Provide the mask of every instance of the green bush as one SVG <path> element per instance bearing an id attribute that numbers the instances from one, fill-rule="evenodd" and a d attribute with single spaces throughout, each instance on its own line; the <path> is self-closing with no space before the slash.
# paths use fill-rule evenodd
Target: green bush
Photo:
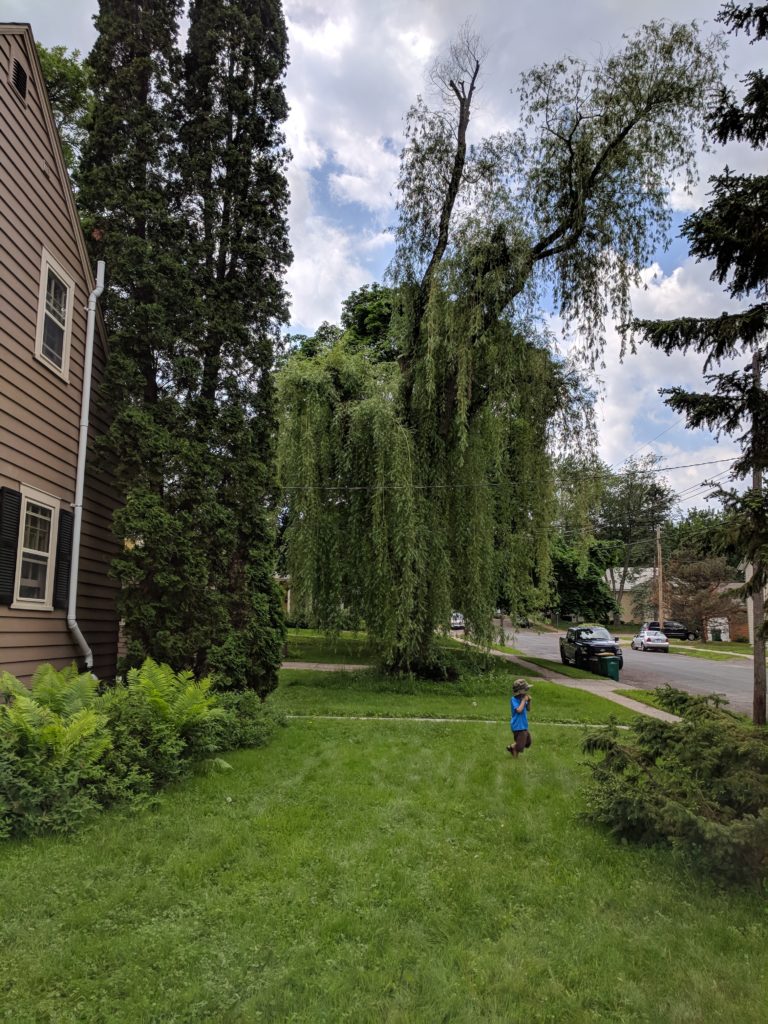
<path id="1" fill-rule="evenodd" d="M 603 757 L 592 767 L 592 778 L 587 795 L 587 819 L 604 826 L 623 839 L 647 843 L 667 843 L 719 878 L 737 881 L 760 880 L 768 875 L 768 734 L 725 710 L 718 696 L 693 696 L 666 686 L 655 690 L 658 703 L 683 717 L 679 724 L 639 717 L 623 737 L 615 728 L 586 736 L 584 750 Z"/>
<path id="2" fill-rule="evenodd" d="M 103 758 L 111 743 L 106 717 L 97 710 L 96 680 L 89 674 L 78 674 L 74 667 L 58 673 L 49 666 L 42 666 L 35 675 L 29 691 L 7 673 L 0 675 L 0 691 L 11 702 L 0 706 L 0 836 L 72 831 L 99 808 L 99 789 L 104 777 Z"/>
<path id="3" fill-rule="evenodd" d="M 71 831 L 101 807 L 121 800 L 142 803 L 160 788 L 191 773 L 194 764 L 221 750 L 265 744 L 281 719 L 251 690 L 212 694 L 210 680 L 195 680 L 191 672 L 178 672 L 149 659 L 139 668 L 130 670 L 125 680 L 99 695 L 97 680 L 89 673 L 79 674 L 74 666 L 59 672 L 49 665 L 40 666 L 29 690 L 7 672 L 0 677 L 0 693 L 10 701 L 0 707 L 0 837 Z"/>
<path id="4" fill-rule="evenodd" d="M 268 703 L 263 702 L 254 691 L 231 691 L 216 694 L 217 704 L 221 712 L 217 720 L 218 734 L 218 751 L 242 747 L 251 748 L 264 745 L 269 742 L 276 729 L 286 721 L 284 714 L 276 710 Z"/>
<path id="5" fill-rule="evenodd" d="M 140 668 L 130 669 L 124 683 L 106 692 L 103 701 L 113 745 L 105 756 L 107 770 L 104 797 L 109 800 L 143 796 L 183 777 L 190 772 L 190 763 L 217 750 L 219 734 L 218 721 L 222 714 L 215 706 L 217 699 L 211 694 L 209 679 L 196 681 L 190 672 L 175 673 L 168 665 L 160 665 L 148 658 Z"/>

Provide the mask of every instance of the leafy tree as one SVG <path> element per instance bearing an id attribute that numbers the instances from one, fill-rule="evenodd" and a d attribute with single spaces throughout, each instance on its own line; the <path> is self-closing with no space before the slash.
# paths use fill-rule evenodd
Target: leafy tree
<path id="1" fill-rule="evenodd" d="M 624 50 L 589 67 L 573 59 L 535 69 L 522 79 L 522 130 L 469 145 L 468 130 L 483 57 L 479 41 L 466 30 L 431 74 L 439 104 L 431 110 L 421 98 L 408 114 L 399 182 L 399 227 L 390 280 L 397 293 L 393 321 L 398 359 L 375 368 L 366 357 L 335 349 L 313 364 L 294 362 L 282 372 L 281 400 L 285 418 L 282 465 L 293 517 L 286 531 L 292 572 L 320 621 L 330 622 L 340 601 L 360 611 L 392 663 L 408 667 L 430 660 L 436 625 L 445 622 L 452 607 L 462 609 L 473 635 L 487 640 L 496 594 L 548 589 L 551 467 L 545 453 L 561 412 L 574 413 L 574 378 L 550 356 L 531 315 L 538 286 L 551 284 L 563 318 L 581 325 L 589 342 L 597 347 L 607 308 L 626 312 L 630 285 L 670 221 L 665 202 L 670 176 L 690 174 L 704 96 L 718 72 L 715 44 L 701 44 L 693 27 L 653 23 L 628 40 Z"/>
<path id="2" fill-rule="evenodd" d="M 722 533 L 726 518 L 722 511 L 695 508 L 689 510 L 681 520 L 665 522 L 662 532 L 662 548 L 666 558 L 681 560 L 685 558 L 690 561 L 703 560 L 716 557 L 722 554 Z M 728 563 L 732 569 L 738 569 L 740 558 L 728 557 Z"/>
<path id="3" fill-rule="evenodd" d="M 56 125 L 61 139 L 65 162 L 71 175 L 76 171 L 87 129 L 86 125 L 91 112 L 94 98 L 91 83 L 91 70 L 87 62 L 81 61 L 79 50 L 75 49 L 68 54 L 65 46 L 45 47 L 36 42 L 37 50 Z"/>
<path id="4" fill-rule="evenodd" d="M 364 347 L 377 357 L 387 361 L 398 357 L 397 339 L 392 328 L 395 294 L 393 289 L 373 283 L 353 292 L 342 304 L 341 326 L 350 347 Z"/>
<path id="5" fill-rule="evenodd" d="M 627 584 L 633 581 L 636 567 L 644 567 L 654 562 L 655 528 L 668 521 L 675 502 L 675 494 L 667 482 L 658 472 L 659 456 L 650 455 L 628 460 L 624 470 L 616 473 L 608 471 L 605 480 L 605 489 L 600 509 L 596 518 L 596 534 L 601 540 L 618 542 L 614 549 L 619 561 L 608 568 L 611 586 L 617 602 L 614 622 L 618 625 L 622 598 Z"/>
<path id="6" fill-rule="evenodd" d="M 767 359 L 768 304 L 763 301 L 768 280 L 764 228 L 768 214 L 768 176 L 733 173 L 727 166 L 721 174 L 712 178 L 711 203 L 687 219 L 682 230 L 696 259 L 714 260 L 713 279 L 724 286 L 732 298 L 745 299 L 753 295 L 757 300 L 750 308 L 712 318 L 684 317 L 669 321 L 635 321 L 631 328 L 655 347 L 667 353 L 692 350 L 706 355 L 705 370 L 727 358 L 750 353 L 751 361 L 744 369 L 706 374 L 707 392 L 697 394 L 678 387 L 662 390 L 670 407 L 686 416 L 688 427 L 705 427 L 737 436 L 743 452 L 732 468 L 737 479 L 752 474 L 751 487 L 741 495 L 734 489 L 715 488 L 727 511 L 723 542 L 749 560 L 754 572 L 745 590 L 752 595 L 757 629 L 754 664 L 753 721 L 766 724 L 765 617 L 763 593 L 768 581 L 768 498 L 761 482 L 768 463 L 768 392 L 760 378 Z M 714 139 L 723 144 L 731 140 L 747 141 L 754 149 L 764 149 L 768 135 L 768 79 L 762 69 L 746 74 L 741 100 L 723 86 L 708 119 Z M 768 37 L 768 5 L 725 3 L 718 18 L 734 32 L 744 30 L 756 42 Z"/>
<path id="7" fill-rule="evenodd" d="M 702 638 L 706 636 L 707 625 L 710 618 L 728 617 L 741 609 L 734 590 L 729 586 L 739 578 L 722 555 L 698 560 L 693 560 L 684 552 L 671 560 L 666 569 L 668 607 L 672 618 L 678 619 L 689 626 L 698 625 Z"/>
<path id="8" fill-rule="evenodd" d="M 560 616 L 575 615 L 583 621 L 607 622 L 615 615 L 616 603 L 605 579 L 605 573 L 612 553 L 609 545 L 599 542 L 591 546 L 586 553 L 561 541 L 555 545 L 552 557 L 552 565 L 554 582 L 555 602 Z"/>
<path id="9" fill-rule="evenodd" d="M 285 29 L 279 5 L 273 3 L 191 4 L 187 53 L 183 60 L 176 44 L 182 0 L 148 0 L 140 6 L 126 0 L 103 0 L 96 22 L 100 34 L 90 57 L 97 97 L 80 173 L 82 203 L 93 253 L 106 259 L 109 282 L 104 305 L 111 347 L 103 395 L 114 416 L 104 449 L 126 498 L 114 525 L 125 546 L 113 569 L 122 584 L 121 602 L 129 641 L 129 665 L 149 655 L 178 669 L 190 665 L 198 676 L 213 671 L 230 684 L 266 692 L 275 684 L 282 634 L 279 596 L 273 578 L 274 536 L 268 492 L 272 482 L 274 417 L 271 369 L 278 322 L 286 318 L 282 272 L 290 257 L 285 230 L 286 193 L 281 122 L 287 114 L 281 81 L 285 66 Z"/>

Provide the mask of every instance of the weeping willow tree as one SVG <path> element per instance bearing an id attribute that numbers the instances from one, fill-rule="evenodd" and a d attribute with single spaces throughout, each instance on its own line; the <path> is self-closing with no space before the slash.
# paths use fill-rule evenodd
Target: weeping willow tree
<path id="1" fill-rule="evenodd" d="M 363 345 L 337 333 L 332 344 L 290 357 L 280 375 L 280 474 L 286 497 L 286 558 L 295 593 L 320 625 L 333 628 L 343 607 L 363 619 L 389 664 L 416 669 L 432 660 L 436 628 L 460 608 L 474 637 L 488 642 L 492 610 L 501 592 L 523 606 L 545 593 L 549 579 L 549 541 L 553 487 L 549 450 L 562 420 L 578 421 L 586 398 L 574 374 L 558 361 L 535 329 L 535 310 L 543 289 L 548 287 L 565 322 L 577 325 L 592 353 L 599 351 L 606 315 L 627 316 L 629 288 L 670 225 L 666 199 L 671 180 L 693 181 L 695 145 L 708 86 L 718 75 L 718 45 L 701 42 L 694 27 L 652 23 L 592 68 L 572 59 L 537 68 L 521 79 L 521 129 L 468 145 L 468 130 L 484 57 L 478 39 L 466 30 L 432 70 L 437 106 L 419 100 L 408 114 L 399 185 L 397 245 L 390 273 L 392 297 L 388 344 Z"/>

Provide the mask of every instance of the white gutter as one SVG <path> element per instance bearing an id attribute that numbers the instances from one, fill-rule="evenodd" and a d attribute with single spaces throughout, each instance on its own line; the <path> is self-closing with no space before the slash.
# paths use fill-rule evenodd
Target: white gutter
<path id="1" fill-rule="evenodd" d="M 75 495 L 73 506 L 73 534 L 67 614 L 67 625 L 85 661 L 85 667 L 89 670 L 93 668 L 93 654 L 77 623 L 77 596 L 85 472 L 88 437 L 89 418 L 96 311 L 96 303 L 104 288 L 105 261 L 97 261 L 96 288 L 90 293 L 87 309 L 86 339 L 84 361 L 82 398 L 80 422 Z"/>

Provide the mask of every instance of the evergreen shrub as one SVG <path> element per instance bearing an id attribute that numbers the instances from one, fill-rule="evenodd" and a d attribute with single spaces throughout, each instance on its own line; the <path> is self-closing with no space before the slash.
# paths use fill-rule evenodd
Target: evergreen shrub
<path id="1" fill-rule="evenodd" d="M 603 755 L 599 761 L 591 765 L 592 777 L 587 793 L 587 820 L 608 828 L 616 837 L 647 844 L 666 843 L 679 851 L 691 863 L 721 878 L 742 883 L 768 877 L 768 733 L 725 709 L 719 695 L 691 695 L 667 686 L 656 689 L 657 703 L 682 717 L 678 724 L 638 716 L 629 733 L 621 735 L 615 727 L 588 735 L 583 744 L 586 753 Z"/>

